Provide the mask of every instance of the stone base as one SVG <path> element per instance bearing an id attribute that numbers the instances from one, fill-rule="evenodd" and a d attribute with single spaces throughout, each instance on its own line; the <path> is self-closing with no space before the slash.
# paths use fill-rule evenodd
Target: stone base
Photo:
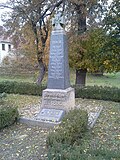
<path id="1" fill-rule="evenodd" d="M 29 126 L 39 126 L 43 128 L 54 128 L 56 126 L 60 125 L 61 121 L 58 122 L 46 121 L 39 120 L 39 116 L 38 119 L 36 117 L 30 118 L 20 117 L 19 122 L 22 123 L 27 124 Z M 103 108 L 104 107 L 100 107 L 99 110 L 98 110 L 95 112 L 90 112 L 92 111 L 88 112 L 88 129 L 94 128 L 93 127 L 95 124 Z M 79 104 L 78 106 L 74 107 L 76 108 L 80 108 Z"/>
<path id="2" fill-rule="evenodd" d="M 64 110 L 68 112 L 69 110 L 74 109 L 75 105 L 75 92 L 73 88 L 70 87 L 64 90 L 58 89 L 47 89 L 43 90 L 42 98 L 42 102 L 41 109 L 45 108 L 54 109 L 59 109 Z"/>
<path id="3" fill-rule="evenodd" d="M 19 122 L 25 124 L 29 126 L 40 126 L 40 127 L 45 129 L 48 128 L 48 129 L 53 128 L 56 126 L 60 125 L 61 122 L 50 122 L 39 120 L 28 118 L 21 118 L 20 117 Z"/>

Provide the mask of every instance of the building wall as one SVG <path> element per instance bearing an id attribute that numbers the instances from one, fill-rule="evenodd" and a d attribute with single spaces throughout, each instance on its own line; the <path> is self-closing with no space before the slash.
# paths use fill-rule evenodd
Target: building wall
<path id="1" fill-rule="evenodd" d="M 4 58 L 8 55 L 13 48 L 13 45 L 9 42 L 2 41 L 4 42 L 2 42 L 1 40 L 0 45 L 0 64 Z"/>

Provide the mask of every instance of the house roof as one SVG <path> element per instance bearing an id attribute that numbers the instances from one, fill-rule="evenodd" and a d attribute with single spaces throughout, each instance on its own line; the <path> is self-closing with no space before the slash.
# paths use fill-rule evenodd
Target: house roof
<path id="1" fill-rule="evenodd" d="M 11 40 L 9 38 L 5 38 L 2 36 L 0 36 L 0 43 L 11 43 Z"/>

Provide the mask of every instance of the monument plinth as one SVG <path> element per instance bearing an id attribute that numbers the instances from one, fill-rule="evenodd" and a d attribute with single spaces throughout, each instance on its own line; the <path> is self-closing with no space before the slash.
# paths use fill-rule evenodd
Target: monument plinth
<path id="1" fill-rule="evenodd" d="M 75 105 L 75 98 L 74 89 L 70 87 L 68 88 L 63 90 L 61 89 L 47 89 L 43 91 L 42 100 L 42 108 L 48 108 L 61 109 L 67 111 L 72 110 L 70 109 L 74 109 Z"/>
<path id="2" fill-rule="evenodd" d="M 41 107 L 42 109 L 38 116 L 38 117 L 41 116 L 41 111 L 43 114 L 43 110 L 46 109 L 46 114 L 51 108 L 51 114 L 56 113 L 56 111 L 59 111 L 60 114 L 61 110 L 66 111 L 70 111 L 68 110 L 74 109 L 75 105 L 75 96 L 74 89 L 70 87 L 69 65 L 68 60 L 68 51 L 67 38 L 66 33 L 63 27 L 64 25 L 64 20 L 62 16 L 58 13 L 55 18 L 54 18 L 52 23 L 53 27 L 53 30 L 51 34 L 50 45 L 50 56 L 49 60 L 48 77 L 47 89 L 44 90 L 42 96 L 42 103 Z M 48 117 L 47 120 L 49 119 Z M 55 113 L 54 111 L 55 109 Z"/>

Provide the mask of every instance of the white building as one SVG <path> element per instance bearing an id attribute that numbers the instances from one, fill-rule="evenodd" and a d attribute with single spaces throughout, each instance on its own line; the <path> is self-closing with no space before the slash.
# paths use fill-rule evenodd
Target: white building
<path id="1" fill-rule="evenodd" d="M 0 37 L 0 64 L 4 58 L 9 54 L 13 47 L 13 46 L 10 41 L 9 39 L 5 39 L 2 37 Z"/>

